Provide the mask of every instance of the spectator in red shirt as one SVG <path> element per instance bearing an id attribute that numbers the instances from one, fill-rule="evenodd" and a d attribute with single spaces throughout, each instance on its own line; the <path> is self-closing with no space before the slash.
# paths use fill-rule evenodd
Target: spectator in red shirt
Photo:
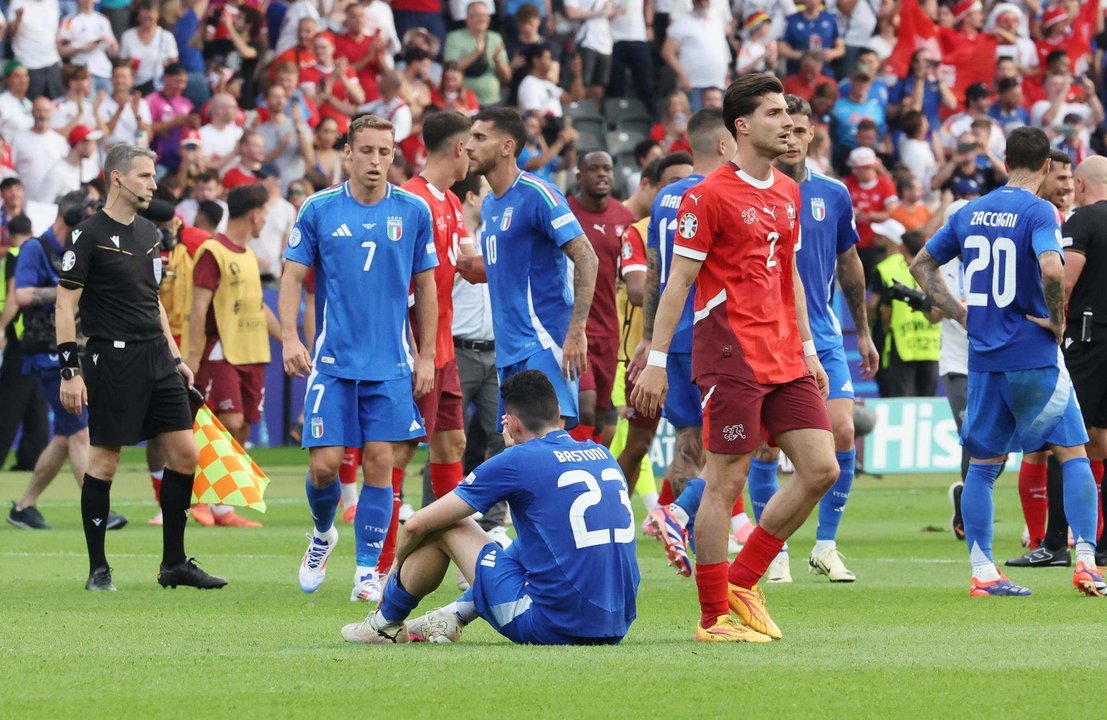
<path id="1" fill-rule="evenodd" d="M 303 17 L 297 25 L 297 42 L 295 46 L 284 51 L 272 60 L 269 67 L 269 76 L 271 80 L 276 78 L 277 70 L 285 63 L 292 63 L 300 73 L 315 65 L 317 61 L 313 48 L 313 40 L 318 33 L 318 21 L 313 17 Z"/>
<path id="2" fill-rule="evenodd" d="M 223 176 L 222 181 L 224 188 L 228 192 L 235 187 L 259 182 L 263 164 L 266 156 L 265 140 L 261 134 L 254 130 L 246 130 L 243 134 L 238 147 L 238 159 Z"/>
<path id="3" fill-rule="evenodd" d="M 687 123 L 691 113 L 689 98 L 683 91 L 675 90 L 667 96 L 665 108 L 661 122 L 654 124 L 650 132 L 650 138 L 658 142 L 666 152 L 691 151 L 687 136 Z"/>
<path id="4" fill-rule="evenodd" d="M 335 37 L 335 56 L 347 60 L 351 69 L 356 73 L 359 82 L 365 94 L 365 102 L 371 102 L 379 96 L 377 78 L 383 64 L 383 58 L 387 42 L 378 31 L 370 35 L 365 32 L 366 22 L 365 11 L 361 4 L 355 1 L 346 5 L 344 25 L 345 32 Z"/>
<path id="5" fill-rule="evenodd" d="M 837 82 L 823 74 L 823 70 L 825 62 L 823 50 L 808 50 L 803 53 L 800 62 L 799 70 L 785 79 L 783 83 L 785 92 L 802 98 L 808 101 L 812 99 L 818 86 L 827 82 L 837 89 Z"/>
<path id="6" fill-rule="evenodd" d="M 365 102 L 365 95 L 356 74 L 345 58 L 335 58 L 335 46 L 333 36 L 329 33 L 318 33 L 313 42 L 313 47 L 317 60 L 316 64 L 301 72 L 301 84 L 310 87 L 309 95 L 313 94 L 321 116 L 334 118 L 338 124 L 340 133 L 346 133 L 349 125 L 350 118 L 355 115 L 358 106 Z"/>
<path id="7" fill-rule="evenodd" d="M 469 116 L 475 116 L 480 109 L 478 100 L 475 94 L 463 85 L 464 77 L 456 62 L 445 63 L 442 75 L 442 81 L 440 87 L 432 89 L 432 104 L 445 110 L 453 110 Z"/>
<path id="8" fill-rule="evenodd" d="M 859 238 L 858 251 L 868 275 L 884 253 L 881 248 L 874 247 L 872 223 L 887 220 L 899 203 L 894 184 L 890 177 L 883 173 L 876 153 L 869 147 L 858 147 L 851 151 L 847 163 L 851 170 L 844 182 L 852 199 Z"/>

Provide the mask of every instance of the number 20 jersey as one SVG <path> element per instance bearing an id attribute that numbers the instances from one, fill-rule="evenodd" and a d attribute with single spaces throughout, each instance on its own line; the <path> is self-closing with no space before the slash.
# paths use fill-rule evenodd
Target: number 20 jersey
<path id="1" fill-rule="evenodd" d="M 408 291 L 414 275 L 438 266 L 429 208 L 423 199 L 389 184 L 384 198 L 372 206 L 363 205 L 352 197 L 348 182 L 316 193 L 303 204 L 289 239 L 286 260 L 316 268 L 317 298 L 326 298 L 315 348 L 313 370 L 342 379 L 380 381 L 409 377 L 413 361 L 408 340 Z"/>
<path id="2" fill-rule="evenodd" d="M 696 281 L 692 359 L 694 379 L 716 374 L 746 378 L 764 386 L 790 382 L 807 374 L 796 316 L 793 271 L 800 226 L 798 215 L 801 202 L 799 185 L 775 168 L 771 178 L 761 182 L 728 162 L 708 175 L 699 185 L 685 193 L 679 208 L 673 254 L 703 262 Z"/>

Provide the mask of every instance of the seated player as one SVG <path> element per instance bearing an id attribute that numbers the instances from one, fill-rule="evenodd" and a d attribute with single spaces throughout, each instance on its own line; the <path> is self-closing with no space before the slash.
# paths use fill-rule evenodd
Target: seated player
<path id="1" fill-rule="evenodd" d="M 457 641 L 465 625 L 480 616 L 514 643 L 550 645 L 615 644 L 622 640 L 635 616 L 639 572 L 636 561 L 634 520 L 624 475 L 608 450 L 591 441 L 576 442 L 561 428 L 558 399 L 553 385 L 540 370 L 524 370 L 507 379 L 502 386 L 504 438 L 510 448 L 477 468 L 453 491 L 409 518 L 392 573 L 386 581 L 380 605 L 362 622 L 345 626 L 341 632 L 347 641 L 367 643 L 428 642 L 448 643 Z M 452 559 L 472 586 L 453 604 L 404 623 L 421 599 L 439 587 Z M 470 516 L 504 500 L 508 501 L 518 537 L 506 551 L 490 539 Z"/>

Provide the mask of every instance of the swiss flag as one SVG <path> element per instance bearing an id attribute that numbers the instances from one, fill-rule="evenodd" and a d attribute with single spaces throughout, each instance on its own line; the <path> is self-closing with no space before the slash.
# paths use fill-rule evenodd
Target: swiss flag
<path id="1" fill-rule="evenodd" d="M 938 27 L 925 13 L 917 0 L 902 0 L 900 12 L 900 23 L 897 33 L 897 41 L 894 49 L 886 64 L 887 70 L 899 77 L 905 77 L 910 70 L 910 60 L 917 50 L 929 44 L 938 51 Z"/>

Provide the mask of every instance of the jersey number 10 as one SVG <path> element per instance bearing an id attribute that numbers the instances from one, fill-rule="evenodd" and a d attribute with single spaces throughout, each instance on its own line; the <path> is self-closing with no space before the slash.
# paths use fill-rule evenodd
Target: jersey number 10
<path id="1" fill-rule="evenodd" d="M 558 479 L 558 488 L 584 483 L 586 490 L 574 500 L 570 508 L 569 517 L 576 547 L 580 549 L 614 543 L 632 543 L 635 535 L 633 512 L 625 480 L 619 470 L 610 467 L 603 469 L 599 482 L 592 473 L 580 469 L 565 471 Z M 604 501 L 604 493 L 601 487 L 601 482 L 606 483 L 618 483 L 619 500 L 626 509 L 629 520 L 627 527 L 612 529 L 589 529 L 585 519 L 586 511 Z"/>
<path id="2" fill-rule="evenodd" d="M 965 238 L 964 248 L 978 251 L 979 255 L 970 261 L 964 268 L 965 285 L 969 290 L 966 295 L 966 303 L 970 306 L 985 307 L 988 303 L 988 292 L 972 292 L 972 278 L 978 272 L 986 270 L 993 261 L 996 266 L 992 272 L 991 295 L 996 308 L 1005 308 L 1014 300 L 1016 291 L 1016 247 L 1012 239 L 999 237 L 992 241 L 981 235 L 973 235 Z"/>

